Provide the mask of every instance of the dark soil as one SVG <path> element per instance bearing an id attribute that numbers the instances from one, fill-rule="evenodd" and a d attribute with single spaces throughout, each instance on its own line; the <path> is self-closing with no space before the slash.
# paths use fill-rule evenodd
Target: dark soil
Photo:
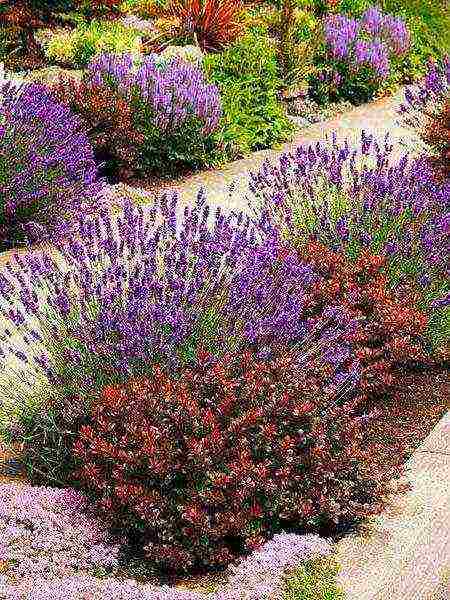
<path id="1" fill-rule="evenodd" d="M 379 406 L 383 412 L 369 428 L 371 439 L 383 445 L 385 449 L 384 461 L 394 465 L 407 461 L 450 407 L 450 372 L 448 368 L 421 373 L 406 374 L 401 389 L 396 398 L 392 397 Z M 396 453 L 391 451 L 392 446 L 398 443 L 404 447 L 403 453 Z"/>

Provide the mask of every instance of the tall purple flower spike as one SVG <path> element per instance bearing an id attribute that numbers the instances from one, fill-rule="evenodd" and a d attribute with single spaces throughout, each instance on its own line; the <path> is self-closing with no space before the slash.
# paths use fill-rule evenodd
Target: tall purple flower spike
<path id="1" fill-rule="evenodd" d="M 78 118 L 70 113 L 69 109 L 55 102 L 44 87 L 33 84 L 23 84 L 19 86 L 7 82 L 0 85 L 0 91 L 3 101 L 0 107 L 0 171 L 4 172 L 0 180 L 0 251 L 27 240 L 34 241 L 48 237 L 59 224 L 79 212 L 88 212 L 96 209 L 106 182 L 97 178 L 97 167 L 89 140 Z"/>

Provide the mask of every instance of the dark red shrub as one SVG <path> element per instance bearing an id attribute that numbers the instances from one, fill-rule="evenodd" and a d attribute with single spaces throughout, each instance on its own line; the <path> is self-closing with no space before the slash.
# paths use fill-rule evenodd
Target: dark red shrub
<path id="1" fill-rule="evenodd" d="M 360 398 L 337 402 L 335 392 L 325 389 L 324 378 L 313 362 L 305 363 L 296 355 L 282 355 L 263 362 L 248 351 L 240 355 L 227 355 L 219 365 L 203 353 L 195 369 L 181 371 L 178 379 L 171 379 L 156 365 L 150 377 L 132 380 L 126 385 L 106 388 L 93 406 L 90 424 L 81 428 L 73 449 L 79 467 L 74 473 L 74 479 L 91 498 L 95 508 L 113 529 L 138 535 L 146 556 L 165 570 L 173 572 L 199 567 L 226 565 L 240 553 L 256 548 L 287 523 L 310 528 L 377 513 L 384 507 L 393 473 L 376 462 L 377 446 L 365 443 L 364 434 L 367 421 L 352 414 Z"/>
<path id="2" fill-rule="evenodd" d="M 298 251 L 303 260 L 311 265 L 324 278 L 311 289 L 310 316 L 319 318 L 328 307 L 335 305 L 342 306 L 355 318 L 359 319 L 359 326 L 356 332 L 349 335 L 346 340 L 351 341 L 356 355 L 360 360 L 363 368 L 361 384 L 363 392 L 373 398 L 380 397 L 393 392 L 401 381 L 402 369 L 413 361 L 429 363 L 423 350 L 421 337 L 427 325 L 427 316 L 414 308 L 419 300 L 406 291 L 403 297 L 395 297 L 387 286 L 387 279 L 382 271 L 385 264 L 384 258 L 366 253 L 354 263 L 318 242 L 312 240 Z"/>
<path id="3" fill-rule="evenodd" d="M 116 93 L 107 85 L 98 85 L 94 86 L 83 80 L 79 80 L 72 77 L 60 77 L 57 82 L 51 84 L 52 94 L 58 102 L 69 106 L 74 113 L 81 117 L 86 128 L 96 156 L 99 161 L 109 161 L 111 171 L 116 173 L 120 178 L 125 179 L 132 173 L 137 160 L 137 154 L 143 141 L 143 136 L 137 132 L 133 122 L 133 111 L 130 102 Z"/>

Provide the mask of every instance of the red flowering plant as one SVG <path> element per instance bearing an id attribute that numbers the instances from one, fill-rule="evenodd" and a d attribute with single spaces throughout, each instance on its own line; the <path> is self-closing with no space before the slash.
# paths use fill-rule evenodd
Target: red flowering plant
<path id="1" fill-rule="evenodd" d="M 447 98 L 440 112 L 429 120 L 426 128 L 422 133 L 422 138 L 433 150 L 435 155 L 431 157 L 432 163 L 436 168 L 437 175 L 450 180 L 450 98 Z"/>
<path id="2" fill-rule="evenodd" d="M 80 79 L 66 75 L 60 77 L 51 86 L 52 95 L 62 104 L 68 106 L 81 117 L 89 134 L 90 141 L 94 149 L 97 160 L 107 165 L 107 175 L 116 176 L 122 179 L 127 179 L 133 172 L 133 167 L 137 162 L 139 154 L 139 149 L 144 140 L 143 134 L 139 133 L 134 123 L 134 113 L 130 98 L 122 97 L 107 85 L 93 86 L 85 79 Z"/>
<path id="3" fill-rule="evenodd" d="M 93 502 L 94 509 L 114 530 L 132 534 L 134 543 L 138 539 L 146 557 L 166 572 L 174 573 L 204 567 L 224 567 L 239 555 L 259 547 L 283 526 L 303 526 L 310 529 L 328 523 L 356 519 L 380 512 L 393 489 L 389 483 L 394 473 L 376 461 L 377 447 L 364 441 L 365 420 L 353 415 L 359 397 L 337 402 L 342 389 L 326 387 L 326 379 L 315 361 L 301 356 L 298 352 L 280 353 L 265 361 L 251 351 L 227 354 L 220 362 L 199 349 L 197 367 L 183 369 L 176 378 L 156 365 L 146 377 L 131 379 L 123 385 L 106 387 L 93 405 L 90 424 L 82 427 L 73 446 L 77 464 L 73 477 Z"/>

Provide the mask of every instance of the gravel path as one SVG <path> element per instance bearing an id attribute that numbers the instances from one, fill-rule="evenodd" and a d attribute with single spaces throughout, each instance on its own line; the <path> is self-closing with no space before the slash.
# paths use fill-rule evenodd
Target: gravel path
<path id="1" fill-rule="evenodd" d="M 301 129 L 297 132 L 293 141 L 285 144 L 278 150 L 269 149 L 256 152 L 246 158 L 232 162 L 220 169 L 201 172 L 172 182 L 141 180 L 133 180 L 130 185 L 118 184 L 113 187 L 113 193 L 120 193 L 121 190 L 134 188 L 134 194 L 138 190 L 150 198 L 156 191 L 167 190 L 178 192 L 182 202 L 190 203 L 195 198 L 199 188 L 204 187 L 211 205 L 220 205 L 230 209 L 246 209 L 245 194 L 248 190 L 247 172 L 259 169 L 265 160 L 276 161 L 282 154 L 294 151 L 298 146 L 314 144 L 318 141 L 323 141 L 327 135 L 330 141 L 334 131 L 339 142 L 348 139 L 351 148 L 356 148 L 360 145 L 361 134 L 363 130 L 382 144 L 387 133 L 394 147 L 391 158 L 395 160 L 407 152 L 414 154 L 419 153 L 420 141 L 415 132 L 398 125 L 396 111 L 403 99 L 404 89 L 402 88 L 395 95 L 355 108 L 328 121 L 317 123 Z M 232 181 L 235 185 L 233 193 L 229 194 L 229 187 Z"/>

